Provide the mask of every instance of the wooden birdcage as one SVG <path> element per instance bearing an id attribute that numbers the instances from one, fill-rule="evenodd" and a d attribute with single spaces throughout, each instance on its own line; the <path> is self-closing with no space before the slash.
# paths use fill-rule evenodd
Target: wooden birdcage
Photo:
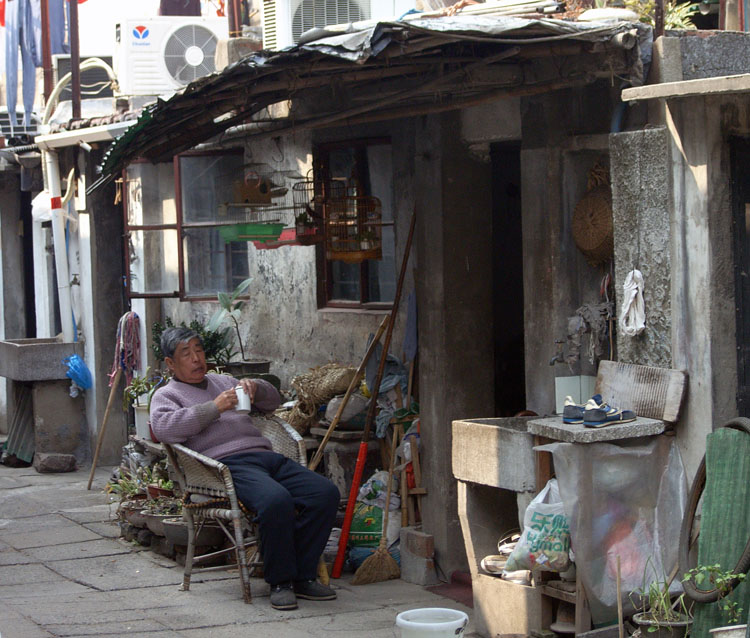
<path id="1" fill-rule="evenodd" d="M 311 179 L 295 183 L 292 188 L 294 207 L 296 241 L 302 245 L 311 245 L 322 242 L 324 238 L 324 218 L 323 195 L 318 184 Z"/>
<path id="2" fill-rule="evenodd" d="M 378 260 L 382 258 L 382 211 L 380 199 L 370 196 L 332 196 L 323 202 L 325 226 L 326 256 L 327 260 L 337 260 L 349 263 L 358 263 L 372 259 Z"/>

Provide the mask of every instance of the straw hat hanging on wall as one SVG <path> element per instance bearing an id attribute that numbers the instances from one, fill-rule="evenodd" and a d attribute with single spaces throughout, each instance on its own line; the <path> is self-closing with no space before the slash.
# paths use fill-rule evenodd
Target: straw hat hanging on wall
<path id="1" fill-rule="evenodd" d="M 608 168 L 597 162 L 589 173 L 587 192 L 581 199 L 574 210 L 572 225 L 573 238 L 576 244 L 592 266 L 598 266 L 612 259 L 614 250 L 613 237 L 612 202 Z"/>

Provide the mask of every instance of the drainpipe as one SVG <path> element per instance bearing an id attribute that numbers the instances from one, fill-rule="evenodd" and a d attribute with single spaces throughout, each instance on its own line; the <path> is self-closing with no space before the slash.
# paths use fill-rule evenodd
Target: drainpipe
<path id="1" fill-rule="evenodd" d="M 73 323 L 70 280 L 65 237 L 65 219 L 62 207 L 62 195 L 57 151 L 43 151 L 47 179 L 46 188 L 50 196 L 50 201 L 58 294 L 61 321 L 64 341 L 69 343 L 77 340 L 74 330 Z"/>
<path id="2" fill-rule="evenodd" d="M 69 342 L 77 341 L 72 310 L 72 297 L 66 240 L 65 225 L 65 216 L 63 211 L 61 185 L 58 157 L 57 152 L 46 148 L 42 148 L 45 189 L 49 194 L 52 220 L 53 239 L 60 314 L 64 341 Z M 73 73 L 67 73 L 56 85 L 49 96 L 42 121 L 42 125 L 47 125 L 58 97 L 62 90 L 72 78 Z M 81 69 L 97 66 L 105 69 L 113 82 L 117 80 L 110 66 L 97 58 L 85 61 L 80 65 Z"/>

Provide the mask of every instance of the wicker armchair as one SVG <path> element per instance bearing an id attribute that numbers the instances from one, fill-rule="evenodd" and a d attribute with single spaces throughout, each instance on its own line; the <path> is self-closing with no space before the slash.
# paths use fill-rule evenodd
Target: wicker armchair
<path id="1" fill-rule="evenodd" d="M 251 604 L 250 577 L 260 564 L 257 538 L 252 521 L 252 514 L 239 503 L 229 469 L 223 464 L 179 444 L 163 444 L 184 495 L 183 511 L 188 525 L 188 543 L 184 569 L 182 590 L 189 591 L 191 575 L 194 567 L 221 555 L 233 552 L 239 569 L 244 601 Z M 253 415 L 253 421 L 263 435 L 271 441 L 273 450 L 307 466 L 306 451 L 302 438 L 293 428 L 276 417 Z M 206 521 L 215 521 L 222 529 L 232 546 L 201 556 L 195 557 L 195 540 L 197 532 Z M 200 571 L 227 569 L 225 565 L 198 567 Z"/>

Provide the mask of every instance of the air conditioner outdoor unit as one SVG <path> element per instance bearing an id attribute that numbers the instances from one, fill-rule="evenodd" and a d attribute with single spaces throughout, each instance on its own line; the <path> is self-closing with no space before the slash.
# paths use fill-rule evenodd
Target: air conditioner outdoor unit
<path id="1" fill-rule="evenodd" d="M 269 50 L 279 50 L 297 43 L 302 33 L 314 27 L 321 27 L 373 19 L 394 20 L 396 11 L 394 0 L 263 0 L 263 48 Z"/>
<path id="2" fill-rule="evenodd" d="M 114 63 L 119 85 L 118 95 L 164 95 L 180 89 L 189 83 L 215 71 L 215 53 L 218 40 L 228 38 L 227 18 L 213 18 L 164 16 L 140 19 L 125 19 L 116 25 L 116 41 L 114 55 Z"/>

